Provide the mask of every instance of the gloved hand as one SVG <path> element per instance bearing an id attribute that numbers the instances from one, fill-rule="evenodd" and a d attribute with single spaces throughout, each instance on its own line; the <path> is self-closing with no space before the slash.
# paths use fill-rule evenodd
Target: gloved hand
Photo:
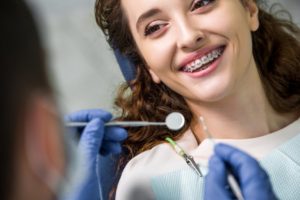
<path id="1" fill-rule="evenodd" d="M 235 148 L 228 145 L 222 144 L 217 144 L 215 147 L 215 154 L 211 158 L 209 162 L 209 172 L 205 179 L 205 188 L 204 195 L 206 200 L 229 200 L 234 199 L 233 194 L 228 188 L 227 173 L 228 170 L 231 170 L 239 183 L 243 196 L 245 200 L 272 200 L 277 199 L 273 191 L 272 186 L 270 182 L 267 174 L 260 166 L 258 162 L 247 154 Z"/>
<path id="2" fill-rule="evenodd" d="M 86 174 L 88 175 L 86 181 L 82 185 L 82 186 L 73 199 L 85 200 L 99 199 L 100 194 L 99 187 L 97 172 L 97 159 L 99 152 L 103 155 L 113 154 L 117 154 L 121 152 L 121 142 L 127 138 L 127 134 L 126 130 L 120 127 L 106 127 L 103 125 L 112 118 L 111 114 L 105 111 L 98 109 L 94 109 L 92 110 L 85 110 L 73 113 L 66 117 L 66 121 L 77 122 L 88 122 L 87 126 L 83 130 L 78 144 L 80 152 L 85 156 L 86 160 L 83 166 L 88 173 Z"/>

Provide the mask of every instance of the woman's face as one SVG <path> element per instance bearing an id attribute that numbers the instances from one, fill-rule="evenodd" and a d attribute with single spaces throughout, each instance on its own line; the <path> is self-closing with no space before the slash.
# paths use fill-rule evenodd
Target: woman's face
<path id="1" fill-rule="evenodd" d="M 185 98 L 187 102 L 213 102 L 221 100 L 239 89 L 249 77 L 258 72 L 250 68 L 256 68 L 252 54 L 252 50 L 251 31 L 255 31 L 258 28 L 257 7 L 253 0 L 249 0 L 247 5 L 243 5 L 239 0 L 128 0 L 121 0 L 122 6 L 127 16 L 129 25 L 134 39 L 141 54 L 144 58 L 148 67 L 153 80 L 158 83 L 162 82 Z"/>

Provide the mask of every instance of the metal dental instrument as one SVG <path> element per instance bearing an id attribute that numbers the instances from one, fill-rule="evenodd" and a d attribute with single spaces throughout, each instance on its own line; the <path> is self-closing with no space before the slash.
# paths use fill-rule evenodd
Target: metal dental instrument
<path id="1" fill-rule="evenodd" d="M 185 119 L 183 115 L 181 113 L 177 112 L 173 112 L 166 116 L 165 122 L 159 122 L 139 121 L 113 121 L 106 123 L 105 122 L 105 126 L 113 126 L 132 127 L 153 126 L 166 126 L 171 130 L 179 130 L 183 127 L 185 123 Z M 65 125 L 68 127 L 83 127 L 87 125 L 89 123 L 85 122 L 69 122 Z"/>
<path id="2" fill-rule="evenodd" d="M 198 166 L 191 155 L 186 154 L 184 150 L 174 141 L 170 138 L 168 137 L 164 139 L 168 142 L 169 142 L 176 152 L 178 154 L 185 159 L 186 163 L 201 177 L 203 177 L 202 173 Z"/>
<path id="3" fill-rule="evenodd" d="M 237 181 L 230 171 L 227 171 L 228 175 L 227 179 L 230 187 L 232 191 L 237 199 L 238 200 L 244 200 L 243 196 Z M 212 142 L 213 146 L 216 144 L 216 143 L 213 138 L 207 126 L 203 117 L 204 116 L 200 116 L 199 120 L 208 139 Z"/>

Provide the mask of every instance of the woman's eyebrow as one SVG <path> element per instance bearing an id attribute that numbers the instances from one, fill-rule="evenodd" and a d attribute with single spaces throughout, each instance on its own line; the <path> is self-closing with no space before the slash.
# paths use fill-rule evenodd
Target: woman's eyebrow
<path id="1" fill-rule="evenodd" d="M 138 19 L 136 24 L 136 28 L 138 29 L 142 22 L 146 20 L 146 19 L 154 16 L 160 13 L 161 11 L 160 9 L 154 8 L 155 9 L 151 9 L 142 14 Z"/>

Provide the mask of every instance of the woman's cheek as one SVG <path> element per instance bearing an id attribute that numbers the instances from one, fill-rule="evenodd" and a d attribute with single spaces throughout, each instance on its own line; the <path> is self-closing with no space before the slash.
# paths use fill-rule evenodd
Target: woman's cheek
<path id="1" fill-rule="evenodd" d="M 174 47 L 173 47 L 166 41 L 167 42 L 162 41 L 158 41 L 156 42 L 147 48 L 144 52 L 144 56 L 147 63 L 150 67 L 160 71 L 161 70 L 169 69 L 171 68 L 167 68 L 171 65 L 175 55 L 171 53 L 174 52 L 175 52 Z"/>

